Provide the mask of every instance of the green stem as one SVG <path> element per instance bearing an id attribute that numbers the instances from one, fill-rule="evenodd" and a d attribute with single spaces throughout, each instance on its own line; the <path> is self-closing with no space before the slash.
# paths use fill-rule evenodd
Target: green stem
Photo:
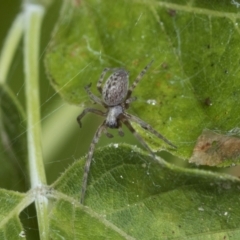
<path id="1" fill-rule="evenodd" d="M 21 13 L 17 15 L 5 40 L 4 43 L 0 57 L 0 84 L 4 84 L 6 81 L 10 66 L 17 47 L 18 45 L 23 32 L 23 14 Z"/>
<path id="2" fill-rule="evenodd" d="M 24 52 L 25 82 L 27 117 L 28 154 L 31 186 L 32 189 L 40 189 L 37 191 L 35 204 L 38 218 L 38 222 L 40 235 L 40 239 L 48 239 L 49 234 L 48 223 L 48 199 L 43 194 L 41 195 L 42 189 L 46 183 L 46 179 L 42 154 L 41 135 L 40 101 L 39 98 L 39 68 L 38 64 L 39 60 L 40 32 L 43 18 L 45 11 L 44 7 L 36 4 L 24 4 L 24 11 L 25 15 L 24 24 L 25 29 L 24 40 Z"/>

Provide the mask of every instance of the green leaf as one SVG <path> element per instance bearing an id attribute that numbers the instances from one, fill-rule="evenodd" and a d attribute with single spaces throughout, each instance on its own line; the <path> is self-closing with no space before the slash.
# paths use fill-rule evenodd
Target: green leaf
<path id="1" fill-rule="evenodd" d="M 208 239 L 222 239 L 227 238 L 238 239 L 239 233 L 238 220 L 240 216 L 239 201 L 240 181 L 236 178 L 221 174 L 216 174 L 204 171 L 178 168 L 168 164 L 163 167 L 159 162 L 144 154 L 139 149 L 123 145 L 101 148 L 95 152 L 91 168 L 85 201 L 86 207 L 79 204 L 81 181 L 83 174 L 84 158 L 71 166 L 53 186 L 52 197 L 54 201 L 50 216 L 50 232 L 53 239 L 99 239 Z"/>
<path id="2" fill-rule="evenodd" d="M 114 145 L 100 149 L 95 152 L 89 177 L 85 206 L 79 203 L 80 192 L 85 158 L 74 163 L 51 187 L 43 186 L 38 189 L 34 189 L 25 194 L 0 189 L 0 233 L 1 239 L 17 239 L 29 234 L 23 228 L 17 215 L 38 197 L 48 199 L 50 203 L 49 214 L 49 226 L 50 238 L 55 239 L 148 239 L 222 239 L 226 238 L 239 239 L 238 220 L 240 216 L 239 203 L 240 180 L 227 175 L 195 170 L 178 168 L 168 164 L 162 165 L 159 160 L 155 161 L 138 149 L 124 145 Z"/>
<path id="3" fill-rule="evenodd" d="M 24 113 L 18 101 L 14 95 L 8 87 L 4 85 L 0 85 L 0 95 L 1 99 L 0 104 L 0 130 L 1 134 L 0 141 L 0 156 L 1 162 L 0 175 L 0 179 L 1 187 L 14 190 L 26 190 L 27 180 L 26 158 L 27 154 L 25 127 L 25 123 L 23 121 L 24 117 Z M 8 181 L 5 180 L 8 179 Z"/>
<path id="4" fill-rule="evenodd" d="M 239 111 L 240 72 L 239 67 L 240 58 L 239 51 L 239 16 L 237 6 L 225 0 L 220 3 L 199 0 L 193 2 L 179 1 L 175 3 L 167 1 L 105 1 L 103 5 L 94 0 L 89 1 L 82 1 L 75 5 L 67 0 L 63 9 L 61 18 L 56 28 L 50 47 L 46 56 L 46 65 L 54 87 L 70 103 L 79 104 L 88 99 L 83 87 L 92 82 L 92 91 L 97 94 L 95 86 L 102 71 L 105 67 L 124 67 L 130 71 L 130 81 L 132 82 L 139 72 L 154 58 L 155 62 L 134 91 L 134 95 L 139 99 L 131 105 L 130 111 L 149 123 L 178 147 L 177 156 L 185 158 L 190 158 L 197 139 L 205 128 L 224 134 L 239 126 L 239 120 L 235 113 Z M 152 148 L 160 150 L 168 147 L 160 140 L 150 137 L 148 132 L 138 129 Z M 239 160 L 239 153 L 234 161 Z M 174 150 L 168 148 L 168 152 Z"/>
<path id="5" fill-rule="evenodd" d="M 25 194 L 21 194 L 16 192 L 4 190 L 5 189 L 0 189 L 0 220 L 0 239 L 4 240 L 11 239 L 13 240 L 18 239 L 26 239 L 25 236 L 25 232 L 20 222 L 18 215 L 21 210 L 22 210 L 21 201 L 23 201 Z"/>

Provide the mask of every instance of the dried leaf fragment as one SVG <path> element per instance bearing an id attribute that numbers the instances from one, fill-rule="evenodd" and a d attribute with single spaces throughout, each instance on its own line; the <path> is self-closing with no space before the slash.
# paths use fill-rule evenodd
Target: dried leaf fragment
<path id="1" fill-rule="evenodd" d="M 227 135 L 220 134 L 210 130 L 203 130 L 202 134 L 198 138 L 191 157 L 189 160 L 189 162 L 199 165 L 217 166 L 218 165 L 223 164 L 227 161 L 232 161 L 232 163 L 236 163 L 236 160 L 240 158 L 240 138 L 235 136 Z"/>

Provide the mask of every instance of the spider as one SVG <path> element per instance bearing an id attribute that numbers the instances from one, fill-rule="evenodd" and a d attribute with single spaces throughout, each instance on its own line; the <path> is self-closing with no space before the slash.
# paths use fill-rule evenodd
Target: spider
<path id="1" fill-rule="evenodd" d="M 149 152 L 155 159 L 155 155 L 154 153 L 143 139 L 135 130 L 131 125 L 130 121 L 134 122 L 140 125 L 143 129 L 147 130 L 171 146 L 175 148 L 177 147 L 154 129 L 148 124 L 139 118 L 128 113 L 125 110 L 129 108 L 130 103 L 136 100 L 136 97 L 131 97 L 133 91 L 146 72 L 152 64 L 153 59 L 140 73 L 134 81 L 132 85 L 128 89 L 129 78 L 129 74 L 126 70 L 119 68 L 105 68 L 102 73 L 97 83 L 97 88 L 101 95 L 102 95 L 102 99 L 101 99 L 93 94 L 90 89 L 91 83 L 85 87 L 87 93 L 94 103 L 98 103 L 107 109 L 107 111 L 103 112 L 97 109 L 91 108 L 86 108 L 77 118 L 78 123 L 80 127 L 82 127 L 81 120 L 87 113 L 93 113 L 105 117 L 105 119 L 101 125 L 98 128 L 91 142 L 84 169 L 83 179 L 80 202 L 83 204 L 87 185 L 88 175 L 93 154 L 96 145 L 102 133 L 104 133 L 107 137 L 111 138 L 114 136 L 108 132 L 107 133 L 107 128 L 113 128 L 118 129 L 118 133 L 120 136 L 124 136 L 124 133 L 122 129 L 122 125 L 123 123 Z M 105 76 L 108 71 L 113 72 L 108 78 L 103 86 L 102 85 Z"/>

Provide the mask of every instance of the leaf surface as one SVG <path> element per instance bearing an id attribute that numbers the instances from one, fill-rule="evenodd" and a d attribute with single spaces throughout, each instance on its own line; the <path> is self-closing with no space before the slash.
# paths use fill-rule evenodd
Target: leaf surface
<path id="1" fill-rule="evenodd" d="M 21 207 L 21 203 L 26 195 L 15 192 L 4 190 L 5 189 L 0 189 L 0 238 L 1 240 L 5 240 L 12 239 L 12 240 L 19 239 L 26 239 L 25 236 L 25 232 L 20 222 L 18 215 L 22 209 Z"/>
<path id="2" fill-rule="evenodd" d="M 240 183 L 238 179 L 222 174 L 216 174 L 204 171 L 178 168 L 168 164 L 163 166 L 159 162 L 144 154 L 137 149 L 124 145 L 106 147 L 96 151 L 90 173 L 84 207 L 78 203 L 80 195 L 81 181 L 83 173 L 84 159 L 72 165 L 53 186 L 55 190 L 53 193 L 54 205 L 51 212 L 51 235 L 53 239 L 70 239 L 74 237 L 86 239 L 213 239 L 236 239 L 239 234 L 238 220 L 240 215 L 239 206 L 239 199 Z"/>

